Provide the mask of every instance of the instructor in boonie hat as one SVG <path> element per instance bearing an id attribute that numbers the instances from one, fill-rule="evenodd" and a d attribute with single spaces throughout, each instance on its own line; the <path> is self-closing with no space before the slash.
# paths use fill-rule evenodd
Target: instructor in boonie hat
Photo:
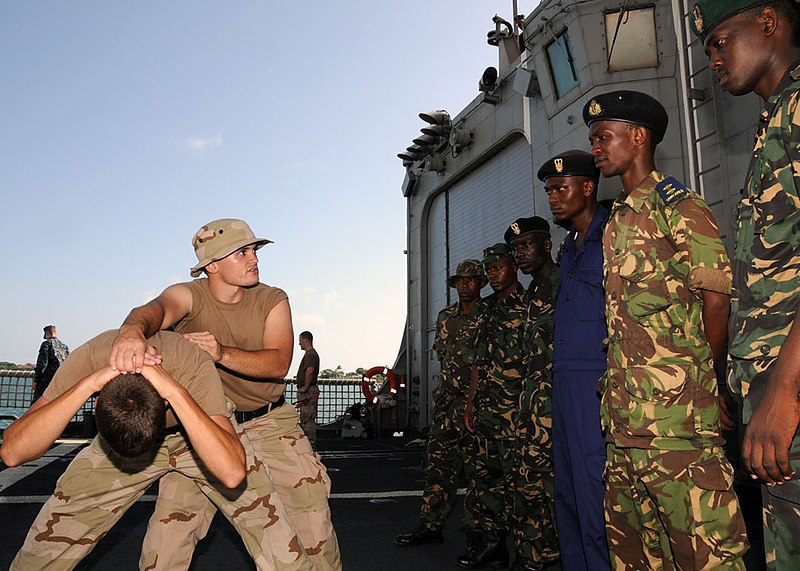
<path id="1" fill-rule="evenodd" d="M 204 268 L 208 265 L 224 258 L 243 247 L 254 245 L 258 248 L 273 241 L 262 238 L 257 238 L 247 223 L 238 219 L 218 219 L 205 224 L 198 230 L 193 238 L 192 242 L 198 262 L 190 271 L 191 276 L 195 278 L 199 276 Z"/>

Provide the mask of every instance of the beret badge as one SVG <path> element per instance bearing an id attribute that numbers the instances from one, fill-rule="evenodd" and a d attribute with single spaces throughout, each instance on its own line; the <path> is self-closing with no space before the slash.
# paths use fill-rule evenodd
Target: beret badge
<path id="1" fill-rule="evenodd" d="M 515 235 L 519 235 L 521 231 L 518 222 L 517 224 L 516 222 L 512 224 L 510 228 Z"/>
<path id="2" fill-rule="evenodd" d="M 563 163 L 563 159 L 561 158 L 558 158 L 554 159 L 554 167 L 558 173 L 564 172 L 563 171 L 564 166 Z"/>
<path id="3" fill-rule="evenodd" d="M 591 117 L 596 117 L 603 113 L 603 109 L 601 105 L 597 101 L 593 99 L 589 104 L 588 113 Z"/>
<path id="4" fill-rule="evenodd" d="M 691 15 L 693 22 L 698 33 L 701 34 L 703 33 L 703 24 L 704 26 L 703 17 L 703 12 L 701 7 L 696 4 L 692 10 Z"/>

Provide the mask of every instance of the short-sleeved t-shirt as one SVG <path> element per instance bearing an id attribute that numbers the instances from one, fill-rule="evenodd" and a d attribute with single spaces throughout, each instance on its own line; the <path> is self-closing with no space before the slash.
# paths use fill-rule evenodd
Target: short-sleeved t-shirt
<path id="1" fill-rule="evenodd" d="M 197 347 L 185 341 L 180 334 L 168 331 L 160 331 L 150 338 L 149 342 L 163 357 L 162 366 L 180 385 L 186 388 L 203 411 L 210 416 L 220 415 L 228 416 L 226 401 L 221 382 L 213 362 L 209 356 Z M 43 396 L 49 401 L 56 398 L 74 386 L 81 380 L 106 366 L 110 357 L 112 345 L 118 330 L 109 330 L 90 340 L 73 351 L 60 367 Z M 173 412 L 168 408 L 166 427 L 176 426 L 178 422 Z"/>

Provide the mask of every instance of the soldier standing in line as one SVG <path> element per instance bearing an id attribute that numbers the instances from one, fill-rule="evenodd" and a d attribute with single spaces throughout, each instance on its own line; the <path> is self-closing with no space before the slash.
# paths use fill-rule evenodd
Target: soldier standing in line
<path id="1" fill-rule="evenodd" d="M 555 482 L 555 512 L 562 563 L 566 570 L 601 571 L 610 569 L 603 504 L 605 490 L 602 480 L 606 457 L 604 439 L 600 422 L 600 399 L 596 387 L 606 368 L 606 343 L 607 333 L 604 310 L 602 235 L 609 213 L 607 208 L 597 203 L 597 187 L 600 174 L 590 153 L 573 150 L 560 153 L 543 164 L 537 175 L 544 183 L 554 221 L 568 229 L 569 233 L 559 248 L 560 279 L 555 311 L 555 324 L 553 356 L 552 441 Z"/>
<path id="2" fill-rule="evenodd" d="M 608 369 L 600 385 L 602 394 L 601 415 L 608 443 L 605 506 L 611 565 L 616 568 L 744 569 L 743 555 L 748 546 L 743 518 L 732 486 L 733 470 L 721 447 L 717 382 L 712 362 L 724 353 L 731 270 L 714 217 L 704 200 L 675 179 L 655 171 L 654 150 L 666 131 L 668 116 L 661 103 L 643 92 L 618 91 L 593 97 L 583 109 L 595 162 L 604 177 L 620 176 L 623 188 L 613 205 L 603 242 L 608 333 Z"/>
<path id="3" fill-rule="evenodd" d="M 523 378 L 519 405 L 514 492 L 514 529 L 516 558 L 511 568 L 514 571 L 532 571 L 553 567 L 559 559 L 559 547 L 554 518 L 553 487 L 553 469 L 551 445 L 552 419 L 552 363 L 555 298 L 558 285 L 559 271 L 551 256 L 552 244 L 549 224 L 545 219 L 536 216 L 518 219 L 505 231 L 504 240 L 511 246 L 516 263 L 522 273 L 531 276 L 532 280 L 526 293 L 528 312 L 524 327 L 526 373 Z"/>
<path id="4" fill-rule="evenodd" d="M 691 14 L 696 33 L 701 37 L 710 60 L 709 65 L 723 89 L 736 96 L 754 92 L 766 103 L 755 136 L 754 150 L 738 211 L 737 239 L 733 259 L 733 277 L 728 380 L 731 391 L 740 398 L 746 430 L 742 449 L 744 464 L 762 483 L 766 561 L 769 569 L 799 569 L 800 565 L 800 484 L 796 471 L 800 465 L 800 408 L 797 401 L 800 390 L 800 323 L 798 308 L 800 301 L 800 104 L 800 3 L 789 1 L 704 0 L 696 3 Z"/>
<path id="5" fill-rule="evenodd" d="M 474 498 L 478 524 L 482 537 L 481 541 L 471 545 L 456 562 L 460 567 L 473 568 L 508 565 L 509 557 L 505 538 L 513 523 L 513 500 L 516 435 L 520 398 L 526 367 L 524 339 L 524 327 L 528 311 L 524 288 L 517 279 L 517 267 L 508 244 L 499 243 L 484 250 L 482 262 L 494 293 L 486 300 L 487 306 L 482 323 L 476 358 L 478 374 L 473 377 L 465 420 L 468 426 L 474 430 L 475 446 L 475 474 L 465 502 Z"/>
<path id="6" fill-rule="evenodd" d="M 431 428 L 428 436 L 427 451 L 426 483 L 420 513 L 420 525 L 410 533 L 400 535 L 394 540 L 397 546 L 410 546 L 443 541 L 442 527 L 455 502 L 460 474 L 464 473 L 468 482 L 471 478 L 473 437 L 463 423 L 469 390 L 481 315 L 485 307 L 479 292 L 488 282 L 480 261 L 468 259 L 458 263 L 455 274 L 447 278 L 447 285 L 457 290 L 458 302 L 441 310 L 438 314 L 434 347 L 441 365 L 440 383 L 433 393 L 433 408 Z M 462 525 L 469 542 L 474 540 L 477 525 L 468 501 L 466 501 Z"/>

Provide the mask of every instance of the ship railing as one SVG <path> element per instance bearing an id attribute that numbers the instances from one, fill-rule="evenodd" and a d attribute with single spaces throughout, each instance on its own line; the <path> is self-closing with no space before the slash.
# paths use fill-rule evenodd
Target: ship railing
<path id="1" fill-rule="evenodd" d="M 318 401 L 317 425 L 322 428 L 333 427 L 353 404 L 362 402 L 364 398 L 361 391 L 360 377 L 343 377 L 318 379 L 320 394 Z M 30 370 L 0 370 L 0 431 L 25 412 L 32 402 L 34 372 Z M 94 432 L 94 399 L 89 399 L 73 418 L 68 427 L 69 435 L 93 436 Z M 288 402 L 297 403 L 297 387 L 294 379 L 287 379 L 285 395 Z"/>

